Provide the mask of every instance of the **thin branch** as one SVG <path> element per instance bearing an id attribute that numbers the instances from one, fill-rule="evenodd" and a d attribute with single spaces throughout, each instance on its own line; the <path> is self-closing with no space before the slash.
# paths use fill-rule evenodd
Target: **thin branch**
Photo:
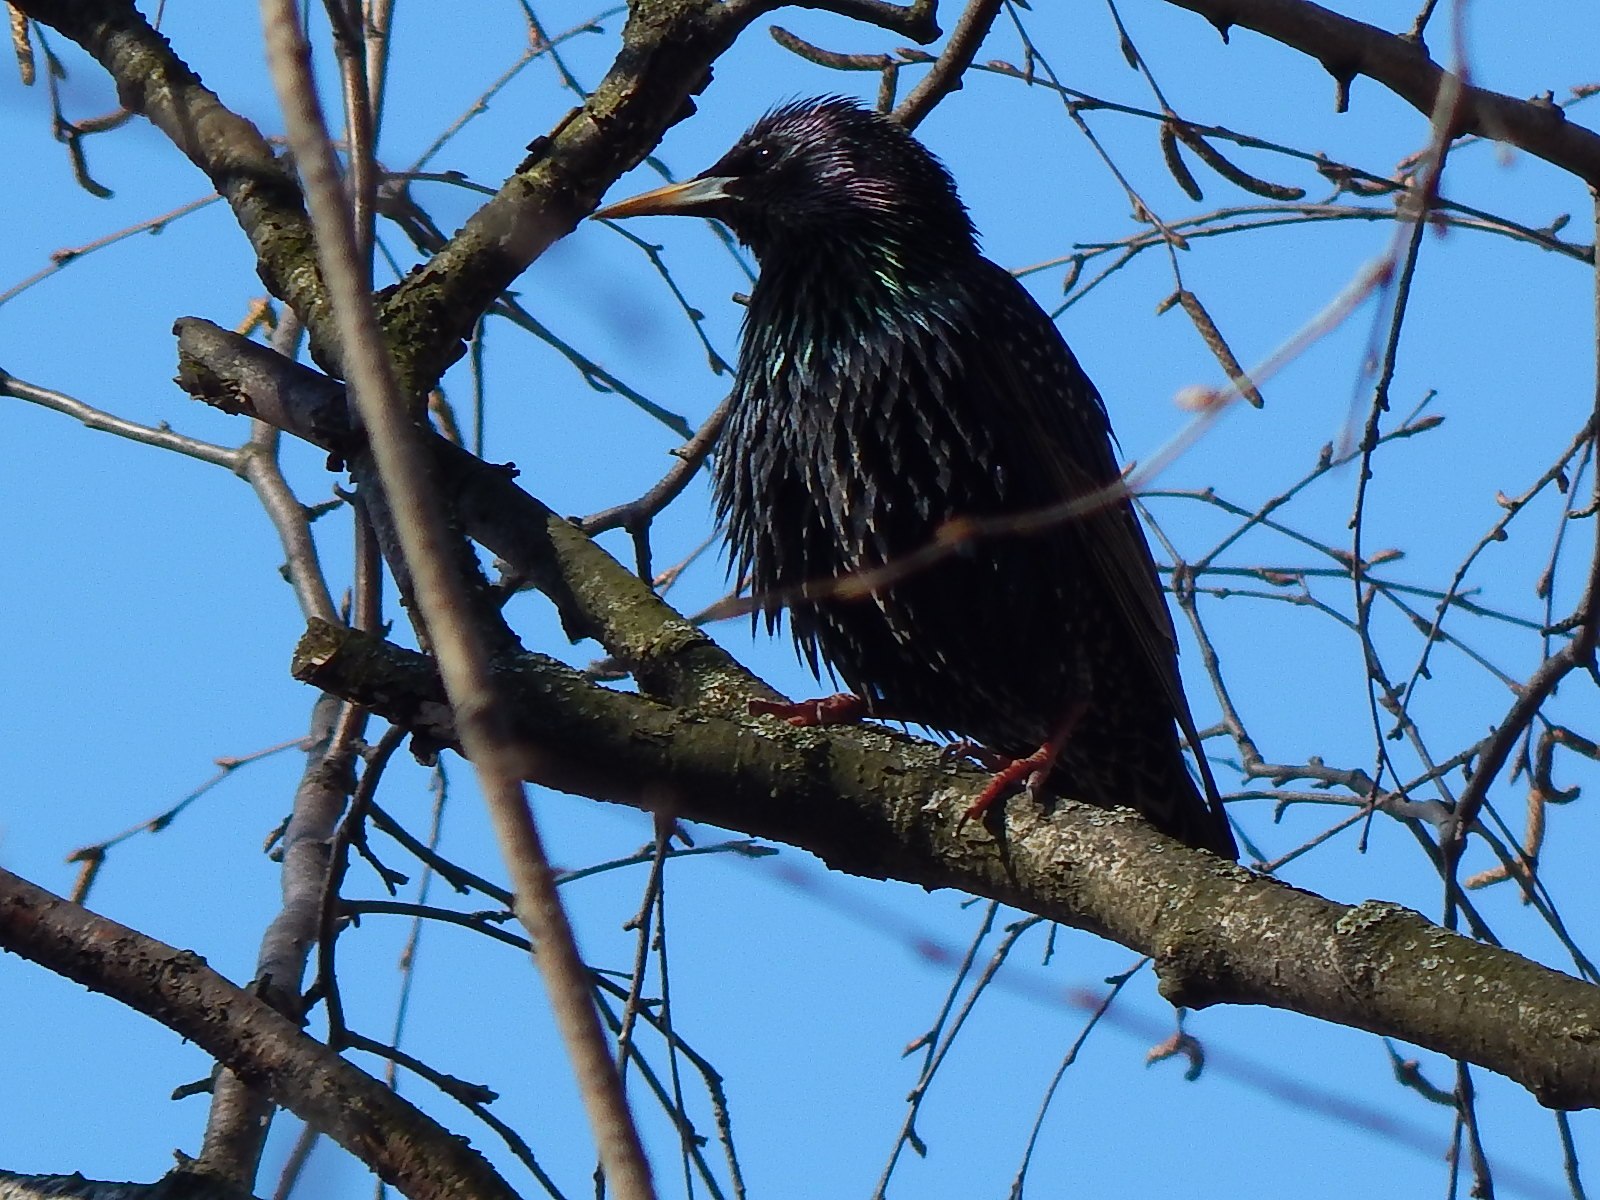
<path id="1" fill-rule="evenodd" d="M 191 805 L 227 779 L 238 769 L 287 750 L 307 748 L 305 738 L 296 738 L 238 756 L 220 757 L 214 761 L 218 769 L 215 774 L 160 813 L 101 841 L 81 847 L 68 856 L 67 861 L 84 864 L 70 898 L 76 903 L 85 903 L 93 883 L 107 860 L 110 849 L 141 833 L 160 833 L 171 825 L 175 819 Z"/>
<path id="2" fill-rule="evenodd" d="M 672 452 L 680 461 L 641 497 L 577 521 L 584 533 L 592 537 L 608 529 L 623 528 L 631 535 L 635 546 L 637 575 L 643 580 L 650 581 L 654 578 L 649 534 L 653 519 L 681 494 L 698 472 L 717 442 L 731 406 L 732 396 L 724 399 L 685 445 Z"/>
<path id="3" fill-rule="evenodd" d="M 959 1003 L 962 988 L 976 963 L 979 949 L 993 928 L 1000 907 L 993 901 L 983 907 L 983 917 L 959 965 L 953 974 L 943 1002 L 932 1026 L 908 1047 L 907 1054 L 921 1046 L 926 1051 L 918 1078 L 908 1094 L 906 1113 L 870 1200 L 884 1200 L 903 1151 L 908 1147 L 925 1156 L 927 1147 L 916 1131 L 916 1122 L 938 1072 L 977 1001 L 995 977 L 998 970 L 1023 930 L 1018 927 L 1008 928 L 1005 937 L 969 989 L 964 1003 Z M 1037 920 L 1023 923 L 1031 927 Z"/>
<path id="4" fill-rule="evenodd" d="M 230 470 L 238 470 L 243 456 L 238 449 L 221 446 L 176 433 L 163 426 L 151 427 L 127 420 L 60 392 L 22 380 L 0 369 L 0 393 L 62 413 L 77 420 L 90 429 L 114 434 L 132 441 L 177 453 Z"/>
<path id="5" fill-rule="evenodd" d="M 590 537 L 611 529 L 621 528 L 632 531 L 641 526 L 645 527 L 678 496 L 695 476 L 715 445 L 729 410 L 731 398 L 725 398 L 686 444 L 672 452 L 678 461 L 667 474 L 640 497 L 581 519 L 576 524 Z M 641 577 L 649 578 L 649 572 L 641 571 Z"/>
<path id="6" fill-rule="evenodd" d="M 216 194 L 201 197 L 155 217 L 149 218 L 81 245 L 57 250 L 50 253 L 50 264 L 0 293 L 0 306 L 88 255 L 140 233 L 160 234 L 172 222 L 208 206 L 220 199 Z"/>
<path id="7" fill-rule="evenodd" d="M 516 893 L 518 914 L 540 951 L 534 960 L 545 980 L 556 1022 L 571 1059 L 610 1187 L 620 1200 L 649 1200 L 653 1195 L 649 1170 L 590 996 L 586 975 L 519 777 L 528 753 L 509 733 L 497 687 L 488 670 L 488 646 L 475 621 L 468 585 L 456 566 L 464 546 L 447 524 L 428 470 L 426 445 L 412 424 L 360 268 L 357 240 L 351 227 L 311 72 L 310 49 L 302 33 L 294 0 L 261 0 L 268 57 L 296 164 L 304 181 L 353 399 L 367 433 L 431 644 L 435 649 L 465 750 L 477 770 L 494 829 Z"/>
<path id="8" fill-rule="evenodd" d="M 312 532 L 310 514 L 293 493 L 279 463 L 279 431 L 264 422 L 253 422 L 249 439 L 237 471 L 252 486 L 261 505 L 274 526 L 284 550 L 286 572 L 305 616 L 335 621 L 337 612 Z M 272 348 L 286 357 L 293 358 L 302 328 L 298 315 L 286 307 L 279 315 L 271 340 Z"/>
<path id="9" fill-rule="evenodd" d="M 1432 115 L 1449 73 L 1433 61 L 1420 43 L 1339 14 L 1305 0 L 1167 0 L 1174 5 L 1203 15 L 1225 35 L 1234 26 L 1246 27 L 1318 60 L 1344 93 L 1353 79 L 1365 74 L 1426 115 Z M 1567 120 L 1562 110 L 1552 104 L 1521 100 L 1453 79 L 1461 92 L 1446 133 L 1451 139 L 1475 132 L 1523 149 L 1571 173 L 1593 186 L 1600 185 L 1600 136 Z"/>
<path id="10" fill-rule="evenodd" d="M 1126 985 L 1149 960 L 1141 959 L 1134 967 L 1115 976 L 1111 981 L 1111 986 L 1093 1008 L 1079 1033 L 1063 1056 L 1042 1097 L 1011 1187 L 1010 1196 L 1015 1200 L 1021 1200 L 1027 1173 L 1049 1108 L 1067 1070 L 1073 1065 L 1090 1035 L 1105 1016 Z"/>

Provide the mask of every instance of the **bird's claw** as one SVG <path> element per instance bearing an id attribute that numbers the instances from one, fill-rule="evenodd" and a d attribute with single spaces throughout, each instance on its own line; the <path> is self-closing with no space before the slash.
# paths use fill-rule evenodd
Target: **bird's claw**
<path id="1" fill-rule="evenodd" d="M 980 819 L 1000 800 L 1022 787 L 1034 793 L 1042 777 L 1048 770 L 1048 762 L 1041 767 L 1041 754 L 1037 752 L 1026 757 L 1007 761 L 997 769 L 987 785 L 962 815 L 958 828 L 967 821 Z"/>
<path id="2" fill-rule="evenodd" d="M 964 758 L 973 760 L 991 772 L 1003 770 L 1011 760 L 967 738 L 960 738 L 943 746 L 940 753 L 941 761 L 947 764 Z"/>
<path id="3" fill-rule="evenodd" d="M 796 727 L 817 727 L 856 723 L 868 715 L 868 705 L 861 697 L 848 693 L 838 693 L 833 695 L 798 702 L 755 700 L 749 701 L 749 712 L 753 715 L 775 716 Z"/>
<path id="4" fill-rule="evenodd" d="M 1031 798 L 1038 801 L 1072 725 L 1068 721 L 1050 740 L 1026 757 L 1011 759 L 989 753 L 994 774 L 990 781 L 961 817 L 957 827 L 958 831 L 967 821 L 981 818 L 1000 800 L 1019 788 L 1025 789 Z"/>

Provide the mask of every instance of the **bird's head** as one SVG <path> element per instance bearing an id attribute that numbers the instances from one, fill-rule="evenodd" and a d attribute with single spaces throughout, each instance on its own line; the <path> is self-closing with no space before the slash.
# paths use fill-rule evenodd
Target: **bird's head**
<path id="1" fill-rule="evenodd" d="M 595 217 L 623 217 L 653 214 L 703 215 L 721 220 L 762 259 L 788 251 L 807 253 L 839 248 L 880 246 L 888 251 L 948 252 L 973 246 L 973 229 L 947 169 L 899 123 L 840 96 L 787 103 L 763 116 L 716 164 L 689 181 L 656 189 L 600 209 Z"/>

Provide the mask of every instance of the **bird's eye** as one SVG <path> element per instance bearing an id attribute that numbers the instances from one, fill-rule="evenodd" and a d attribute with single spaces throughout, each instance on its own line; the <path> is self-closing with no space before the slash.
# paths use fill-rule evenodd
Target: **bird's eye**
<path id="1" fill-rule="evenodd" d="M 777 158 L 777 151 L 771 145 L 758 145 L 753 148 L 751 157 L 752 165 L 758 168 L 764 168 L 770 166 Z"/>

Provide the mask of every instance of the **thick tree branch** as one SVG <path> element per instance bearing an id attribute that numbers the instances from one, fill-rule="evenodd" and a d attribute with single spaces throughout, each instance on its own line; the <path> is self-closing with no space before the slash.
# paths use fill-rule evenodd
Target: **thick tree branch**
<path id="1" fill-rule="evenodd" d="M 460 356 L 474 323 L 528 265 L 595 207 L 604 189 L 652 150 L 666 129 L 693 111 L 690 97 L 707 85 L 711 65 L 750 23 L 777 5 L 764 0 L 640 0 L 631 6 L 617 59 L 588 100 L 541 139 L 527 161 L 427 264 L 389 294 L 382 313 L 402 392 L 421 395 Z M 295 181 L 251 123 L 227 109 L 126 0 L 22 0 L 19 9 L 77 42 L 113 75 L 123 105 L 150 118 L 206 174 L 229 202 L 257 254 L 263 281 L 304 317 L 322 361 L 337 343 L 302 198 Z M 900 6 L 882 0 L 830 0 L 825 6 L 926 42 L 938 35 L 931 0 Z"/>
<path id="2" fill-rule="evenodd" d="M 704 714 L 601 688 L 554 660 L 529 655 L 499 672 L 529 754 L 529 778 L 546 786 L 700 821 L 807 849 L 838 870 L 977 894 L 1101 935 L 1156 959 L 1163 994 L 1176 1004 L 1248 1003 L 1283 1008 L 1393 1037 L 1489 1068 L 1516 1080 L 1553 1108 L 1600 1107 L 1600 990 L 1517 955 L 1460 937 L 1399 906 L 1378 902 L 1346 907 L 1162 838 L 1134 815 L 1061 800 L 1049 814 L 1023 799 L 1010 802 L 1000 823 L 984 827 L 960 819 L 988 776 L 944 761 L 938 748 L 878 729 L 795 730 L 780 722 Z M 296 677 L 370 707 L 428 739 L 453 744 L 453 722 L 434 668 L 426 657 L 366 635 L 314 622 L 295 657 Z"/>
<path id="3" fill-rule="evenodd" d="M 529 744 L 539 748 L 537 781 L 566 790 L 660 809 L 805 847 L 839 869 L 991 896 L 1158 956 L 1169 997 L 1194 1006 L 1224 1001 L 1269 1004 L 1372 1030 L 1472 1060 L 1517 1079 L 1554 1106 L 1600 1105 L 1600 1024 L 1600 991 L 1512 955 L 1461 939 L 1391 905 L 1352 910 L 1231 868 L 1160 838 L 1132 817 L 1064 803 L 1047 819 L 1022 802 L 1011 805 L 999 846 L 982 828 L 954 828 L 984 777 L 942 765 L 936 750 L 875 730 L 794 731 L 742 717 L 743 700 L 761 687 L 615 561 L 516 487 L 507 474 L 438 441 L 436 461 L 471 533 L 502 555 L 522 555 L 595 637 L 664 685 L 659 692 L 693 708 L 670 708 L 601 689 L 555 663 L 529 658 L 506 682 Z M 194 391 L 327 445 L 348 437 L 330 381 L 202 322 L 181 323 L 185 373 Z M 320 625 L 300 659 L 302 678 L 371 706 L 407 727 L 450 744 L 454 725 L 427 659 Z M 516 527 L 540 532 L 519 542 Z"/>
<path id="4" fill-rule="evenodd" d="M 1168 0 L 1173 4 L 1204 16 L 1226 36 L 1233 25 L 1245 27 L 1318 59 L 1339 85 L 1341 98 L 1355 76 L 1367 75 L 1428 116 L 1434 115 L 1440 87 L 1447 74 L 1420 43 L 1342 15 L 1305 0 Z M 1600 186 L 1600 135 L 1568 120 L 1561 108 L 1541 100 L 1521 100 L 1462 82 L 1447 131 L 1450 138 L 1474 133 L 1513 145 L 1568 171 L 1593 186 Z"/>
<path id="5" fill-rule="evenodd" d="M 84 909 L 0 868 L 0 946 L 146 1014 L 191 1041 L 310 1124 L 316 1126 L 412 1200 L 472 1197 L 476 1200 L 518 1200 L 516 1194 L 464 1140 L 444 1129 L 408 1102 L 300 1031 L 296 1023 L 210 969 L 198 955 L 179 950 Z"/>
<path id="6" fill-rule="evenodd" d="M 222 1181 L 188 1171 L 180 1167 L 154 1183 L 91 1180 L 79 1175 L 24 1175 L 0 1169 L 0 1200 L 255 1200 L 251 1192 L 231 1187 Z"/>
<path id="7" fill-rule="evenodd" d="M 1000 0 L 969 0 L 947 44 L 930 70 L 894 110 L 894 117 L 913 131 L 944 97 L 962 88 L 965 74 L 990 31 L 1001 8 Z"/>
<path id="8" fill-rule="evenodd" d="M 709 83 L 711 65 L 753 20 L 782 5 L 766 0 L 637 0 L 631 5 L 619 52 L 609 72 L 584 104 L 534 145 L 528 162 L 448 242 L 433 259 L 390 293 L 383 314 L 402 382 L 415 390 L 431 385 L 460 354 L 476 319 L 531 262 L 593 209 L 609 185 L 648 154 L 669 127 L 693 112 L 692 98 Z M 904 7 L 879 0 L 818 0 L 801 6 L 827 8 L 925 42 L 939 35 L 932 0 L 917 0 Z"/>
<path id="9" fill-rule="evenodd" d="M 792 6 L 830 12 L 879 27 L 925 44 L 939 36 L 940 30 L 936 20 L 937 0 L 914 0 L 904 7 L 884 0 L 792 0 Z M 761 3 L 757 0 L 737 0 L 736 6 L 764 11 L 779 5 Z"/>
<path id="10" fill-rule="evenodd" d="M 610 71 L 581 109 L 574 110 L 548 136 L 535 141 L 529 160 L 428 262 L 389 294 L 380 317 L 396 353 L 396 369 L 403 387 L 414 392 L 430 386 L 464 352 L 465 340 L 479 316 L 532 261 L 594 209 L 606 188 L 654 147 L 666 129 L 694 111 L 690 98 L 708 84 L 711 64 L 762 10 L 757 4 L 726 5 L 717 0 L 641 0 L 631 6 L 619 53 Z"/>

